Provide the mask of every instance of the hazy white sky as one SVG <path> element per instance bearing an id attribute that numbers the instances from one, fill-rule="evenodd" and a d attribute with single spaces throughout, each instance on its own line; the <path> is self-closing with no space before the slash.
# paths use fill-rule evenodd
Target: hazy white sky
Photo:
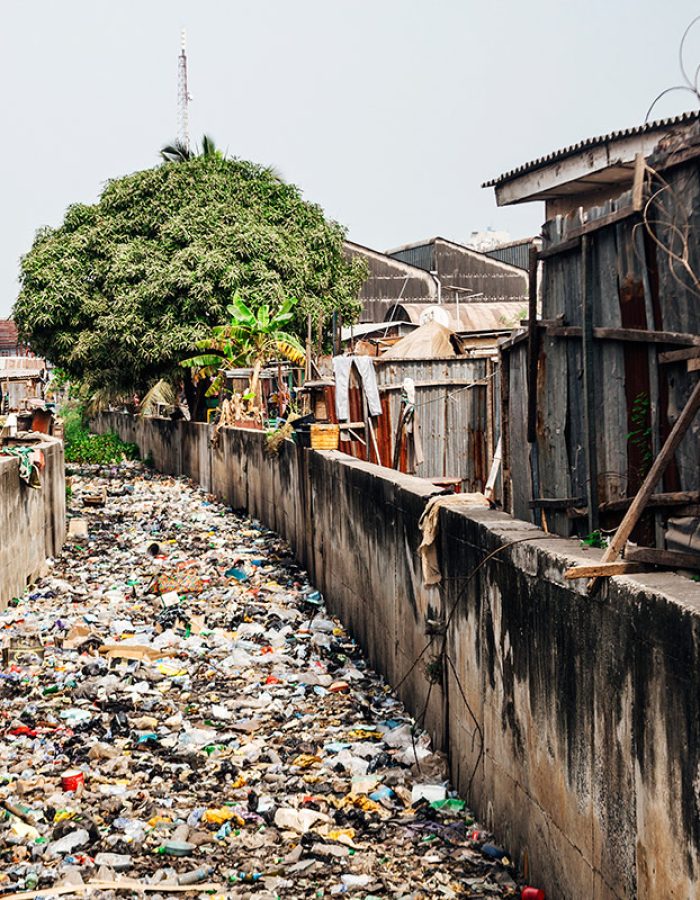
<path id="1" fill-rule="evenodd" d="M 479 188 L 485 180 L 527 160 L 580 139 L 642 122 L 650 101 L 662 88 L 678 83 L 677 45 L 685 27 L 700 10 L 700 2 L 677 0 L 662 5 L 646 0 L 380 0 L 0 0 L 0 76 L 2 80 L 2 216 L 0 222 L 0 315 L 8 314 L 16 295 L 18 262 L 39 226 L 59 224 L 68 203 L 95 201 L 105 180 L 158 163 L 157 150 L 176 134 L 176 75 L 180 28 L 187 28 L 193 138 L 209 132 L 228 153 L 272 165 L 346 227 L 352 240 L 381 249 L 439 234 L 459 240 L 488 225 L 517 237 L 537 231 L 542 219 L 540 204 L 497 210 L 492 191 Z M 692 95 L 677 93 L 657 107 L 659 117 L 695 107 Z M 700 27 L 687 47 L 691 73 L 700 60 Z"/>

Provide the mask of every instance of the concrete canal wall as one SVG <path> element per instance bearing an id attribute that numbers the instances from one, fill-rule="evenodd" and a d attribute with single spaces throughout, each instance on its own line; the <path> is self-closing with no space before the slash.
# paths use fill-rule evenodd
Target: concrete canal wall
<path id="1" fill-rule="evenodd" d="M 46 568 L 46 558 L 59 554 L 65 538 L 65 479 L 63 445 L 61 441 L 48 438 L 31 445 L 43 451 L 45 466 L 41 476 L 41 486 L 37 488 L 28 487 L 19 477 L 19 460 L 8 456 L 0 456 L 0 607 L 4 608 L 10 599 L 23 593 L 27 585 L 36 579 Z"/>
<path id="2" fill-rule="evenodd" d="M 439 747 L 447 751 L 454 783 L 552 900 L 592 898 L 700 898 L 700 584 L 665 573 L 610 579 L 595 600 L 585 594 L 583 584 L 564 581 L 563 571 L 574 562 L 599 558 L 600 551 L 582 550 L 577 542 L 550 536 L 501 512 L 479 509 L 442 509 L 439 518 L 439 557 L 444 579 L 439 587 L 425 588 L 420 575 L 418 522 L 433 485 L 331 452 L 302 451 L 287 443 L 278 457 L 266 456 L 261 433 L 227 430 L 213 449 L 208 426 L 104 414 L 93 425 L 97 431 L 113 430 L 141 447 L 161 471 L 188 475 L 235 508 L 242 508 L 286 537 L 326 598 L 363 647 L 372 665 L 388 679 L 415 715 L 426 711 L 426 722 Z"/>

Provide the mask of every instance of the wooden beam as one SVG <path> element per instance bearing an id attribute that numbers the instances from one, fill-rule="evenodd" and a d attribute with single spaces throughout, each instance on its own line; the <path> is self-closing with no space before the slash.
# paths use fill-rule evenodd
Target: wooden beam
<path id="1" fill-rule="evenodd" d="M 564 240 L 540 251 L 538 255 L 539 259 L 545 259 L 576 248 L 579 244 L 580 238 L 639 214 L 639 210 L 631 205 L 591 220 L 576 228 L 569 229 Z"/>
<path id="2" fill-rule="evenodd" d="M 536 430 L 537 408 L 537 378 L 539 347 L 537 323 L 537 278 L 538 256 L 536 245 L 531 244 L 529 250 L 529 263 L 528 278 L 529 292 L 528 315 L 528 388 L 527 429 L 527 439 L 530 444 L 534 443 L 537 438 Z"/>
<path id="3" fill-rule="evenodd" d="M 538 253 L 538 260 L 544 260 L 560 254 L 578 249 L 580 245 L 580 237 L 576 237 L 570 239 L 564 240 L 550 247 L 542 249 Z"/>
<path id="4" fill-rule="evenodd" d="M 694 346 L 677 350 L 662 352 L 658 354 L 658 364 L 669 364 L 687 360 L 700 358 L 700 346 Z"/>
<path id="5" fill-rule="evenodd" d="M 700 345 L 700 335 L 641 329 L 601 327 L 593 327 L 593 337 L 598 340 L 611 340 L 633 342 L 650 343 L 696 345 Z M 582 330 L 581 326 L 546 326 L 546 332 L 548 336 L 567 338 L 582 338 Z"/>
<path id="6" fill-rule="evenodd" d="M 640 571 L 640 564 L 626 561 L 602 562 L 603 561 L 594 564 L 582 565 L 569 568 L 564 573 L 564 578 L 568 580 L 574 580 L 588 578 L 608 577 L 617 575 L 634 573 Z"/>
<path id="7" fill-rule="evenodd" d="M 658 493 L 650 495 L 647 505 L 648 508 L 660 508 L 678 506 L 700 502 L 700 492 L 696 491 L 682 491 L 678 492 Z M 629 497 L 617 500 L 604 502 L 600 504 L 600 508 L 601 512 L 616 512 L 626 510 L 632 503 L 635 497 Z"/>
<path id="8" fill-rule="evenodd" d="M 586 502 L 585 497 L 568 497 L 566 498 L 535 498 L 529 502 L 529 507 L 532 508 L 538 507 L 544 509 L 566 509 L 584 506 Z"/>
<path id="9" fill-rule="evenodd" d="M 661 566 L 669 568 L 682 568 L 700 570 L 700 555 L 680 551 L 641 547 L 629 548 L 625 551 L 625 559 L 634 562 Z"/>
<path id="10" fill-rule="evenodd" d="M 585 442 L 584 451 L 587 477 L 586 482 L 587 515 L 589 534 L 598 529 L 598 486 L 597 441 L 595 387 L 595 377 L 593 352 L 593 331 L 591 301 L 589 295 L 588 252 L 589 240 L 588 235 L 583 235 L 581 242 L 581 257 L 580 264 L 581 280 L 582 336 L 584 430 Z"/>
<path id="11" fill-rule="evenodd" d="M 685 406 L 676 421 L 638 492 L 604 553 L 602 562 L 611 562 L 617 559 L 645 509 L 657 485 L 673 457 L 676 450 L 700 407 L 700 380 L 695 386 Z M 589 586 L 589 592 L 595 588 L 597 579 L 593 578 Z"/>

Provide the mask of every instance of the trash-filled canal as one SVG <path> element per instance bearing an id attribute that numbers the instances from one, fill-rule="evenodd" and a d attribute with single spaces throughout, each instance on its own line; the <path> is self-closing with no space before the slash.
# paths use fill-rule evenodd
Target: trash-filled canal
<path id="1" fill-rule="evenodd" d="M 0 687 L 0 827 L 3 894 L 43 890 L 68 897 L 72 887 L 91 882 L 103 898 L 128 889 L 150 896 L 325 897 L 347 893 L 360 898 L 514 897 L 517 889 L 509 861 L 450 790 L 443 761 L 380 677 L 368 668 L 357 645 L 331 615 L 282 540 L 256 522 L 237 515 L 184 480 L 160 476 L 134 463 L 108 469 L 81 468 L 72 479 L 70 540 L 46 576 L 0 614 L 3 660 Z"/>

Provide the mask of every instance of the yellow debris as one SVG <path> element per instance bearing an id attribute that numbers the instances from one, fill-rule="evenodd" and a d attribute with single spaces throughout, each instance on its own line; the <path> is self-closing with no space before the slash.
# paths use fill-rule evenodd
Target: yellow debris
<path id="1" fill-rule="evenodd" d="M 206 810 L 203 815 L 203 821 L 210 824 L 221 825 L 228 821 L 235 820 L 237 825 L 242 826 L 245 824 L 244 819 L 237 815 L 231 807 L 223 806 L 219 808 L 211 808 Z"/>
<path id="2" fill-rule="evenodd" d="M 322 761 L 320 757 L 316 755 L 306 754 L 300 754 L 293 760 L 292 765 L 296 766 L 302 769 L 306 769 L 321 763 Z"/>

